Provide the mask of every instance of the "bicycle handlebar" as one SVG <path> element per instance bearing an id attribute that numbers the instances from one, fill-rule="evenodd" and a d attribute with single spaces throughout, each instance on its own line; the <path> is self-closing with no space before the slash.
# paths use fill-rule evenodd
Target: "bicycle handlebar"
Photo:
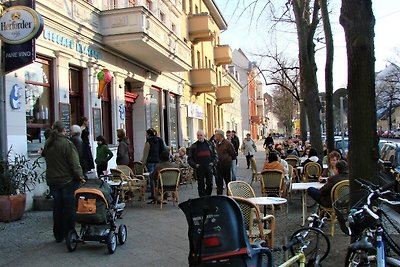
<path id="1" fill-rule="evenodd" d="M 294 239 L 290 240 L 287 244 L 282 247 L 283 250 L 286 251 L 288 250 L 295 245 L 296 245 L 300 243 L 301 243 L 301 238 L 299 233 L 298 235 L 296 235 Z"/>

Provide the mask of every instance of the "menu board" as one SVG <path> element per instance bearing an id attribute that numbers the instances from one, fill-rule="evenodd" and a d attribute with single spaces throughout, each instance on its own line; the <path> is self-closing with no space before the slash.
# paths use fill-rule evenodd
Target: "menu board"
<path id="1" fill-rule="evenodd" d="M 64 103 L 60 102 L 60 107 L 59 105 L 60 113 L 59 111 L 60 120 L 66 128 L 67 136 L 70 136 L 71 120 L 70 104 L 68 103 Z"/>
<path id="2" fill-rule="evenodd" d="M 93 114 L 93 132 L 94 130 L 93 136 L 96 141 L 96 136 L 102 135 L 102 129 L 101 110 L 100 108 L 92 108 Z"/>

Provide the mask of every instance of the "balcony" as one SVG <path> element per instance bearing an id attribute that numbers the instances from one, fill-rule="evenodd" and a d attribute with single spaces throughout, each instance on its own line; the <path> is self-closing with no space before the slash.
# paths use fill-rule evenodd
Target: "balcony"
<path id="1" fill-rule="evenodd" d="M 217 87 L 216 91 L 217 105 L 227 104 L 229 103 L 233 103 L 234 100 L 233 95 L 233 90 L 230 84 L 225 86 L 221 86 Z"/>
<path id="2" fill-rule="evenodd" d="M 264 122 L 264 118 L 261 116 L 251 116 L 251 122 L 254 124 L 262 125 Z"/>
<path id="3" fill-rule="evenodd" d="M 196 95 L 198 95 L 202 93 L 215 93 L 216 79 L 216 75 L 214 70 L 210 68 L 206 68 L 202 69 L 192 69 L 190 72 L 190 76 L 192 88 L 192 93 Z"/>
<path id="4" fill-rule="evenodd" d="M 215 47 L 214 48 L 214 60 L 216 65 L 218 66 L 226 64 L 231 64 L 232 62 L 232 53 L 231 49 L 229 45 L 220 45 Z"/>
<path id="5" fill-rule="evenodd" d="M 214 38 L 214 30 L 216 26 L 215 26 L 211 16 L 208 15 L 208 13 L 201 13 L 189 16 L 188 20 L 189 30 L 189 37 L 192 42 L 197 43 L 197 42 L 212 41 Z"/>
<path id="6" fill-rule="evenodd" d="M 172 31 L 151 13 L 146 7 L 138 5 L 134 6 L 124 6 L 118 5 L 113 9 L 102 11 L 100 17 L 101 33 L 103 36 L 103 43 L 116 51 L 123 54 L 127 57 L 135 60 L 155 70 L 162 72 L 172 72 L 187 71 L 191 69 L 191 52 L 189 47 Z"/>

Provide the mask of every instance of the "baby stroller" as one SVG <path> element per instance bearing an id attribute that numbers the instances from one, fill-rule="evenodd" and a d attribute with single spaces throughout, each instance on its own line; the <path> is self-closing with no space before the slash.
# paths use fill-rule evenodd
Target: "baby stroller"
<path id="1" fill-rule="evenodd" d="M 66 240 L 66 244 L 69 251 L 73 252 L 77 247 L 78 242 L 95 241 L 107 244 L 108 251 L 111 255 L 115 252 L 117 244 L 117 238 L 120 245 L 124 244 L 127 238 L 127 227 L 122 223 L 118 228 L 118 232 L 116 232 L 117 227 L 115 223 L 117 216 L 121 213 L 125 206 L 125 203 L 119 203 L 119 198 L 117 197 L 113 202 L 110 188 L 106 182 L 100 179 L 89 179 L 83 186 L 75 191 L 76 207 L 76 222 L 82 225 L 78 236 L 76 229 L 69 231 Z"/>
<path id="2" fill-rule="evenodd" d="M 239 205 L 232 199 L 225 196 L 209 196 L 205 197 L 192 199 L 179 204 L 179 206 L 185 214 L 188 224 L 188 233 L 190 248 L 189 256 L 188 258 L 190 267 L 199 267 L 212 266 L 216 267 L 227 266 L 252 266 L 256 267 L 267 266 L 272 266 L 272 258 L 270 250 L 260 243 L 250 244 L 244 226 L 244 220 Z"/>

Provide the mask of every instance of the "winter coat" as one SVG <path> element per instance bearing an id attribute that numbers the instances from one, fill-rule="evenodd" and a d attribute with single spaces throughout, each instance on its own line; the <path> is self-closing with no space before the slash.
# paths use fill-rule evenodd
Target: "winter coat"
<path id="1" fill-rule="evenodd" d="M 109 148 L 107 144 L 99 144 L 96 150 L 96 159 L 95 161 L 97 165 L 102 165 L 107 164 L 107 163 L 113 156 L 113 154 Z"/>
<path id="2" fill-rule="evenodd" d="M 254 155 L 254 154 L 256 151 L 254 147 L 256 146 L 255 142 L 251 139 L 249 140 L 248 141 L 247 138 L 243 139 L 243 142 L 241 147 L 241 151 L 242 151 L 244 155 Z"/>
<path id="3" fill-rule="evenodd" d="M 230 166 L 232 163 L 232 161 L 235 157 L 236 159 L 236 153 L 233 146 L 231 142 L 226 139 L 223 139 L 221 142 L 217 143 L 216 147 L 218 156 L 218 161 L 217 166 L 218 168 L 222 166 Z"/>
<path id="4" fill-rule="evenodd" d="M 119 144 L 117 150 L 116 164 L 119 165 L 128 165 L 129 163 L 129 141 L 127 138 L 123 138 L 118 140 Z"/>

